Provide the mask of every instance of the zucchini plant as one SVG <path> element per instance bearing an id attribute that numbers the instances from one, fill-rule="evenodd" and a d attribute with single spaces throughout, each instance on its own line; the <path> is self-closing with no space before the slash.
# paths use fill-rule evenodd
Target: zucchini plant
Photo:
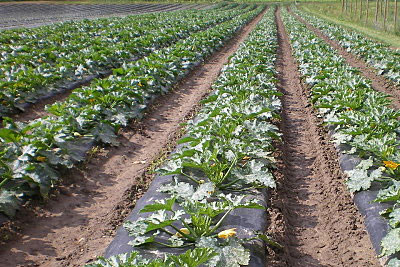
<path id="1" fill-rule="evenodd" d="M 166 199 L 144 206 L 138 220 L 125 222 L 124 226 L 131 237 L 130 244 L 134 247 L 141 247 L 141 251 L 165 247 L 176 248 L 211 248 L 217 254 L 205 262 L 203 266 L 227 266 L 236 267 L 249 264 L 250 254 L 244 245 L 260 238 L 271 245 L 280 246 L 262 233 L 253 232 L 250 237 L 245 238 L 238 235 L 235 228 L 224 229 L 224 222 L 232 211 L 239 208 L 264 209 L 264 205 L 255 200 L 253 195 L 261 194 L 259 189 L 276 186 L 270 170 L 273 166 L 274 159 L 271 154 L 273 150 L 272 141 L 279 139 L 280 134 L 272 122 L 277 119 L 281 106 L 278 91 L 275 86 L 275 78 L 276 72 L 274 64 L 277 44 L 276 29 L 273 18 L 274 10 L 270 9 L 265 16 L 230 60 L 213 86 L 214 92 L 202 102 L 203 106 L 195 120 L 188 122 L 186 135 L 179 141 L 181 145 L 173 156 L 158 171 L 160 175 L 173 175 L 173 181 L 162 185 L 158 190 L 166 194 Z M 187 266 L 178 264 L 173 266 Z"/>
<path id="2" fill-rule="evenodd" d="M 373 90 L 370 81 L 361 76 L 357 70 L 347 65 L 344 58 L 337 54 L 335 50 L 309 30 L 304 25 L 284 11 L 283 16 L 285 25 L 292 41 L 293 53 L 299 63 L 299 69 L 303 78 L 310 87 L 312 102 L 327 126 L 333 131 L 333 142 L 346 148 L 346 153 L 359 156 L 362 160 L 353 170 L 345 171 L 348 177 L 346 184 L 351 192 L 355 192 L 369 189 L 375 183 L 381 188 L 375 202 L 388 202 L 392 200 L 393 206 L 381 214 L 387 218 L 391 228 L 387 235 L 382 241 L 382 256 L 391 256 L 400 250 L 400 219 L 399 215 L 400 193 L 398 183 L 400 179 L 400 155 L 398 151 L 399 143 L 399 111 L 390 107 L 391 102 L 386 94 Z M 396 266 L 400 263 L 399 259 L 394 258 L 390 261 L 389 266 Z"/>
<path id="3" fill-rule="evenodd" d="M 117 131 L 131 120 L 141 118 L 143 111 L 154 98 L 167 92 L 196 65 L 218 48 L 248 21 L 256 16 L 264 8 L 260 7 L 242 14 L 207 30 L 198 32 L 170 47 L 159 50 L 140 60 L 125 64 L 120 68 L 114 70 L 114 74 L 105 79 L 98 79 L 88 86 L 75 90 L 64 102 L 52 104 L 47 110 L 54 115 L 34 120 L 28 123 L 16 123 L 8 119 L 4 119 L 4 127 L 0 131 L 0 211 L 11 217 L 15 214 L 17 203 L 39 193 L 44 197 L 60 177 L 59 170 L 71 167 L 84 159 L 86 150 L 95 142 L 106 144 L 117 145 Z"/>
<path id="4" fill-rule="evenodd" d="M 394 49 L 389 47 L 389 45 L 375 41 L 358 32 L 349 30 L 336 24 L 328 22 L 306 13 L 295 8 L 294 11 L 307 21 L 307 22 L 316 27 L 332 39 L 337 40 L 346 50 L 355 54 L 366 61 L 370 65 L 374 68 L 379 75 L 383 75 L 390 79 L 398 86 L 400 86 L 400 49 Z"/>
<path id="5" fill-rule="evenodd" d="M 134 16 L 129 16 L 125 18 L 111 18 L 62 23 L 54 26 L 46 26 L 33 29 L 1 31 L 0 36 L 0 89 L 0 116 L 4 116 L 19 109 L 23 110 L 26 104 L 38 101 L 42 97 L 60 89 L 74 81 L 80 80 L 89 75 L 98 74 L 109 69 L 121 67 L 124 62 L 137 59 L 150 54 L 155 50 L 171 45 L 182 39 L 189 37 L 192 33 L 204 30 L 215 25 L 228 20 L 244 12 L 254 9 L 254 5 L 246 7 L 242 6 L 224 11 L 217 10 L 199 11 L 182 11 L 176 12 Z"/>

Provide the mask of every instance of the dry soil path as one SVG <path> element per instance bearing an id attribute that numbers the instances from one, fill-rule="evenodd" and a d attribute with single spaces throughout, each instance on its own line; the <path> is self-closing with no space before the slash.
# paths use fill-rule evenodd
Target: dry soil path
<path id="1" fill-rule="evenodd" d="M 277 66 L 279 83 L 278 87 L 283 94 L 281 99 L 283 104 L 282 119 L 280 129 L 283 134 L 283 142 L 278 147 L 278 169 L 276 173 L 278 185 L 277 190 L 272 193 L 269 233 L 285 246 L 282 252 L 271 252 L 268 266 L 296 266 L 300 267 L 345 266 L 379 266 L 361 218 L 353 203 L 351 197 L 343 183 L 344 178 L 339 168 L 336 152 L 323 128 L 319 126 L 319 122 L 309 102 L 307 90 L 301 81 L 296 62 L 293 56 L 289 39 L 278 10 L 276 17 L 278 28 L 278 38 L 279 44 Z"/>

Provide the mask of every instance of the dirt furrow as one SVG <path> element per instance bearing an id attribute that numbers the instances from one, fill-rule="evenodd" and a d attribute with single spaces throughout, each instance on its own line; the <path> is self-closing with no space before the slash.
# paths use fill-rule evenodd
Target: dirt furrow
<path id="1" fill-rule="evenodd" d="M 295 14 L 289 9 L 289 12 L 294 16 L 301 22 L 305 24 L 309 30 L 313 31 L 318 37 L 322 39 L 331 46 L 345 59 L 347 64 L 359 70 L 364 77 L 368 79 L 372 82 L 372 86 L 375 90 L 380 91 L 389 95 L 392 101 L 392 106 L 398 110 L 400 107 L 400 88 L 396 87 L 394 83 L 387 79 L 383 76 L 376 73 L 376 70 L 362 59 L 348 51 L 344 48 L 336 41 L 331 39 L 320 30 L 313 26 L 302 18 Z"/>
<path id="2" fill-rule="evenodd" d="M 154 165 L 165 147 L 172 146 L 181 129 L 180 123 L 184 122 L 192 113 L 199 101 L 209 92 L 211 84 L 218 76 L 222 67 L 263 16 L 264 11 L 239 32 L 223 49 L 216 53 L 202 65 L 198 67 L 169 94 L 158 99 L 140 124 L 132 123 L 131 127 L 123 132 L 120 139 L 121 144 L 118 148 L 100 149 L 84 167 L 69 174 L 59 193 L 52 197 L 47 203 L 22 210 L 14 224 L 9 227 L 13 229 L 20 229 L 18 236 L 0 244 L 0 266 L 40 266 L 44 267 L 65 266 L 80 266 L 96 256 L 101 255 L 112 239 L 117 227 L 132 208 L 136 199 L 144 192 L 152 178 L 152 174 L 146 171 Z"/>
<path id="3" fill-rule="evenodd" d="M 323 128 L 319 124 L 312 107 L 309 103 L 306 88 L 301 82 L 296 62 L 293 56 L 289 39 L 280 16 L 281 12 L 277 11 L 276 16 L 279 46 L 277 63 L 278 79 L 278 87 L 284 95 L 282 97 L 283 109 L 280 129 L 283 134 L 283 142 L 278 147 L 279 152 L 278 169 L 276 173 L 278 186 L 276 192 L 272 192 L 271 209 L 271 221 L 268 231 L 285 247 L 283 251 L 270 256 L 270 266 L 358 266 L 379 266 L 361 218 L 353 203 L 350 195 L 343 184 L 344 179 L 339 167 L 336 152 Z"/>

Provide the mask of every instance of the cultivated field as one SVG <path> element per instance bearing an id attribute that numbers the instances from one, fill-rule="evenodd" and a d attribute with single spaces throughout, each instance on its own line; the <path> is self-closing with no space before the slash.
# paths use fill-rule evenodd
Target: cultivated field
<path id="1" fill-rule="evenodd" d="M 0 3 L 0 11 L 7 10 L 9 17 L 1 17 L 3 28 L 0 32 L 0 114 L 3 125 L 0 129 L 0 266 L 222 266 L 400 266 L 396 253 L 400 251 L 400 155 L 399 151 L 400 50 L 372 39 L 363 34 L 314 16 L 295 5 L 248 3 L 188 4 L 90 4 Z"/>
<path id="2" fill-rule="evenodd" d="M 212 6 L 205 4 L 62 4 L 62 2 L 48 3 L 41 2 L 37 3 L 34 2 L 22 3 L 15 2 L 11 3 L 0 3 L 0 29 L 10 29 L 22 27 L 36 27 L 64 21 L 88 19 L 101 17 L 122 16 L 155 12 L 163 12 L 190 9 L 204 9 Z"/>

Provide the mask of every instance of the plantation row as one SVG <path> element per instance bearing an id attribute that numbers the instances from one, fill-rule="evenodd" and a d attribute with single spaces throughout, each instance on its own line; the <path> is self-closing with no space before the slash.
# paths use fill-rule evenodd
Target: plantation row
<path id="1" fill-rule="evenodd" d="M 224 222 L 234 210 L 241 208 L 265 209 L 264 205 L 256 200 L 254 196 L 262 193 L 259 189 L 276 187 L 270 168 L 272 164 L 272 141 L 279 139 L 278 128 L 271 123 L 272 118 L 278 118 L 281 106 L 279 95 L 274 83 L 276 74 L 274 65 L 276 54 L 277 41 L 276 28 L 274 22 L 274 8 L 270 9 L 223 69 L 221 74 L 213 86 L 214 92 L 202 102 L 204 106 L 193 121 L 188 122 L 186 135 L 179 142 L 181 146 L 158 172 L 162 175 L 174 175 L 172 181 L 161 186 L 158 191 L 165 193 L 165 199 L 145 206 L 140 212 L 148 214 L 135 221 L 127 221 L 124 226 L 132 237 L 130 244 L 135 247 L 152 244 L 158 247 L 181 248 L 189 249 L 178 255 L 169 255 L 165 259 L 147 260 L 142 258 L 138 252 L 116 256 L 109 259 L 101 259 L 87 266 L 93 267 L 108 266 L 118 262 L 120 266 L 176 266 L 224 266 L 237 267 L 250 264 L 250 252 L 243 246 L 257 238 L 273 243 L 262 233 L 246 231 L 246 238 L 238 238 L 235 228 L 225 229 Z"/>
<path id="2" fill-rule="evenodd" d="M 378 74 L 383 75 L 392 80 L 396 84 L 400 87 L 400 49 L 391 49 L 388 45 L 374 41 L 357 32 L 347 30 L 342 27 L 317 18 L 304 12 L 295 9 L 295 12 L 312 25 L 321 30 L 332 39 L 337 40 L 344 48 L 360 57 L 377 70 Z"/>
<path id="3" fill-rule="evenodd" d="M 277 41 L 272 7 L 226 66 L 213 86 L 214 92 L 202 102 L 204 106 L 193 121 L 189 121 L 185 137 L 178 141 L 180 145 L 163 167 L 157 170 L 169 183 L 163 185 L 157 190 L 165 194 L 165 200 L 146 205 L 140 212 L 139 219 L 125 222 L 124 227 L 131 237 L 132 253 L 101 259 L 88 266 L 95 267 L 108 266 L 115 262 L 119 266 L 179 266 L 186 264 L 190 266 L 240 266 L 249 264 L 251 254 L 243 247 L 256 239 L 261 239 L 272 245 L 279 246 L 262 233 L 255 232 L 243 238 L 235 228 L 226 229 L 224 222 L 231 212 L 239 208 L 264 209 L 262 203 L 255 201 L 263 188 L 275 188 L 275 182 L 271 170 L 274 160 L 271 154 L 274 149 L 272 142 L 279 139 L 280 134 L 272 119 L 278 119 L 281 110 L 280 95 L 275 86 L 277 74 L 275 68 Z M 373 183 L 379 182 L 382 188 L 376 202 L 398 201 L 399 187 L 397 182 L 399 159 L 397 131 L 400 112 L 389 108 L 390 101 L 385 94 L 375 91 L 370 81 L 363 77 L 332 48 L 287 12 L 283 12 L 283 20 L 292 43 L 293 53 L 299 64 L 299 71 L 311 91 L 311 101 L 331 131 L 335 143 L 349 149 L 346 153 L 358 156 L 362 159 L 355 169 L 346 172 L 349 178 L 346 183 L 351 192 L 369 189 Z M 390 256 L 399 251 L 399 220 L 398 211 L 395 206 L 382 214 L 387 218 L 392 229 L 382 241 L 382 256 Z M 148 260 L 139 254 L 146 254 L 146 248 L 159 249 L 163 247 L 176 248 L 188 248 L 188 250 L 179 250 L 180 255 L 167 255 L 165 259 Z M 393 257 L 387 266 L 398 266 L 399 260 Z"/>
<path id="4" fill-rule="evenodd" d="M 380 202 L 394 202 L 393 208 L 388 209 L 382 214 L 389 219 L 389 224 L 392 228 L 382 242 L 382 256 L 390 256 L 400 250 L 400 219 L 398 215 L 400 211 L 397 207 L 400 195 L 399 172 L 400 160 L 398 132 L 400 111 L 394 110 L 389 107 L 391 102 L 386 95 L 371 88 L 371 82 L 359 74 L 358 70 L 348 65 L 345 60 L 331 47 L 319 38 L 304 25 L 284 11 L 283 15 L 285 24 L 290 34 L 294 55 L 298 61 L 300 71 L 304 79 L 311 89 L 311 99 L 315 107 L 333 133 L 334 142 L 338 145 L 346 145 L 347 154 L 359 156 L 362 160 L 354 170 L 346 171 L 349 178 L 346 183 L 351 192 L 369 189 L 374 183 L 379 182 L 381 189 L 375 201 Z M 388 265 L 398 266 L 399 260 L 393 258 Z"/>
<path id="5" fill-rule="evenodd" d="M 192 33 L 203 30 L 228 20 L 240 14 L 247 5 L 242 5 L 235 8 L 229 8 L 234 5 L 219 9 L 203 11 L 187 11 L 130 16 L 125 18 L 112 18 L 69 22 L 31 29 L 0 31 L 0 48 L 2 52 L 0 56 L 0 116 L 4 116 L 19 109 L 23 110 L 27 102 L 32 103 L 54 91 L 58 91 L 73 81 L 80 80 L 89 75 L 97 74 L 109 69 L 120 67 L 123 62 L 135 60 L 151 53 L 155 50 L 165 47 L 187 37 Z M 180 23 L 185 20 L 185 24 Z"/>
<path id="6" fill-rule="evenodd" d="M 0 7 L 0 11 L 2 15 L 0 19 L 0 29 L 14 29 L 24 27 L 32 28 L 57 23 L 73 20 L 93 19 L 102 17 L 121 16 L 159 12 L 167 12 L 191 9 L 202 9 L 211 8 L 211 5 L 199 4 L 139 4 L 135 3 L 123 4 L 94 4 L 75 4 L 69 3 L 65 4 L 45 3 L 11 3 L 3 3 Z"/>
<path id="7" fill-rule="evenodd" d="M 83 161 L 86 152 L 94 142 L 117 145 L 116 134 L 119 128 L 127 125 L 128 121 L 135 119 L 140 119 L 146 106 L 158 95 L 164 94 L 193 68 L 201 62 L 231 37 L 247 22 L 260 13 L 263 7 L 242 9 L 243 14 L 237 16 L 237 11 L 231 11 L 236 17 L 203 31 L 197 32 L 169 47 L 158 50 L 138 61 L 123 64 L 122 68 L 114 69 L 113 75 L 105 79 L 97 79 L 89 86 L 74 90 L 66 101 L 49 106 L 48 110 L 54 115 L 34 120 L 28 123 L 21 123 L 13 122 L 9 119 L 4 119 L 4 128 L 0 129 L 0 136 L 2 140 L 0 147 L 0 167 L 1 173 L 0 192 L 0 211 L 9 216 L 13 216 L 21 201 L 31 196 L 39 193 L 46 198 L 50 189 L 60 177 L 60 170 L 73 167 L 77 163 Z"/>

